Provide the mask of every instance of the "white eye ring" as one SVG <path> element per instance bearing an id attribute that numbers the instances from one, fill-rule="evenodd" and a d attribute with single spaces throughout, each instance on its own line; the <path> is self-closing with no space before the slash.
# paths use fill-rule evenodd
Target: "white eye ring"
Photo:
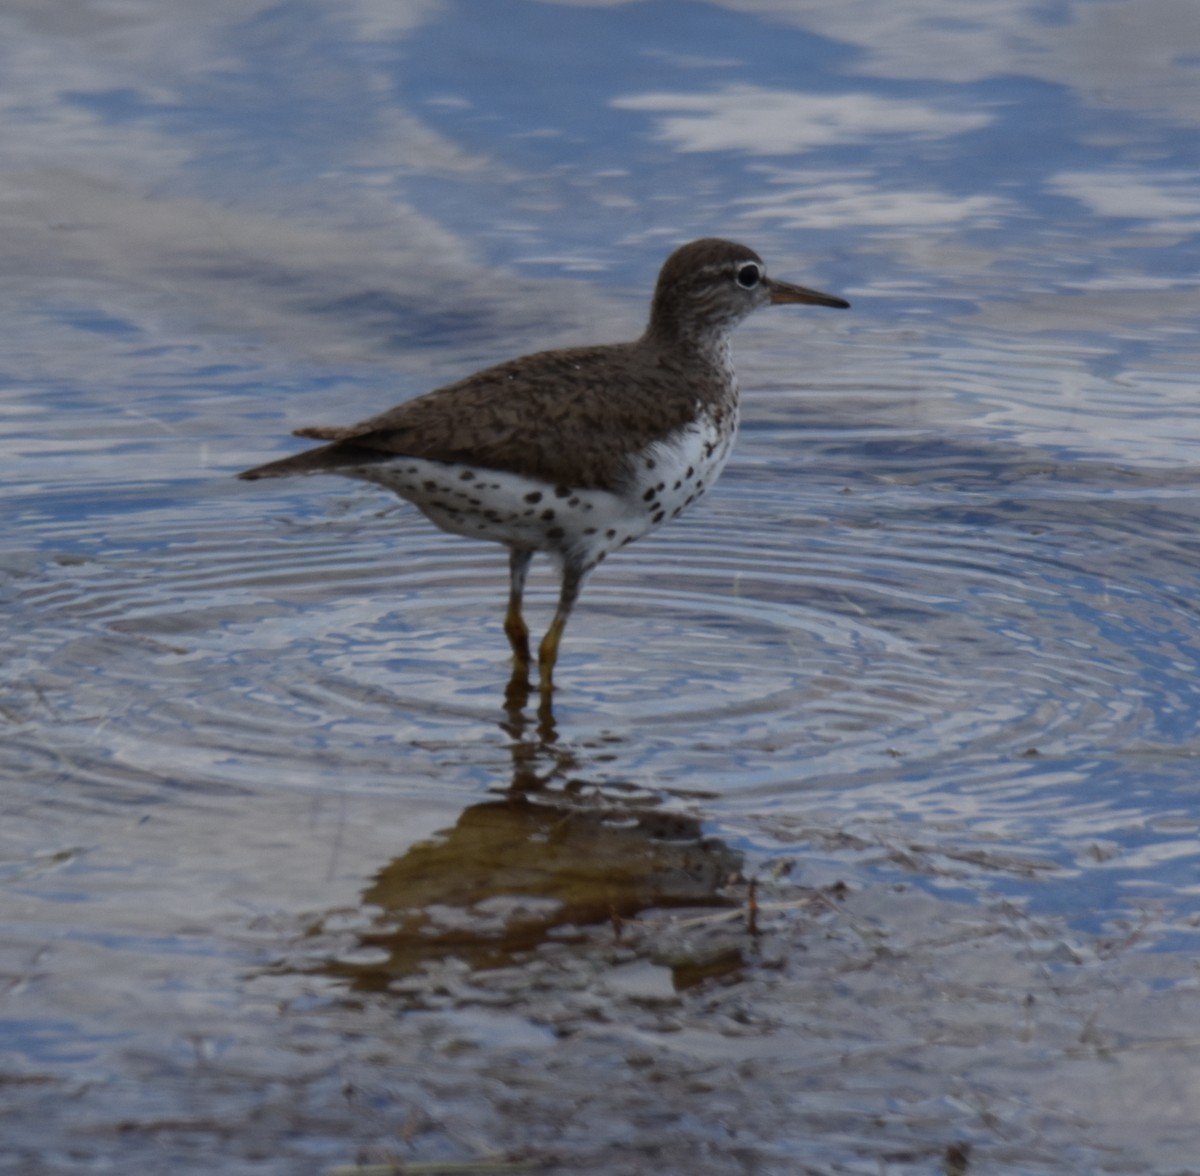
<path id="1" fill-rule="evenodd" d="M 762 271 L 757 264 L 750 262 L 739 267 L 736 276 L 737 284 L 745 289 L 753 289 L 760 281 L 762 277 Z"/>

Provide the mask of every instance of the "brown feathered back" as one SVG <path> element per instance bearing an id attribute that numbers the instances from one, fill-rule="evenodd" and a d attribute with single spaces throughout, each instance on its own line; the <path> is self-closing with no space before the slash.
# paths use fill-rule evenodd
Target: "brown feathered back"
<path id="1" fill-rule="evenodd" d="M 403 455 L 510 471 L 587 489 L 617 489 L 626 473 L 624 455 L 666 438 L 694 418 L 698 401 L 717 411 L 728 389 L 706 368 L 662 352 L 645 339 L 630 343 L 544 352 L 498 365 L 399 405 L 354 426 L 301 429 L 296 434 L 333 443 L 243 472 L 244 479 L 328 472 Z"/>

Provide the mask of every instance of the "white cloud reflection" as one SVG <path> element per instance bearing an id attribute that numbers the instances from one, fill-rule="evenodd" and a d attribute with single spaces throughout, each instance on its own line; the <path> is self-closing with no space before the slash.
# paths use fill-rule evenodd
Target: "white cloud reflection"
<path id="1" fill-rule="evenodd" d="M 956 195 L 932 189 L 902 189 L 882 188 L 866 176 L 778 171 L 767 175 L 768 189 L 738 202 L 751 207 L 741 214 L 743 220 L 758 222 L 771 221 L 786 229 L 823 229 L 848 226 L 911 228 L 927 226 L 988 227 L 1013 211 L 1012 203 L 1002 198 L 984 195 Z"/>
<path id="2" fill-rule="evenodd" d="M 577 341 L 581 323 L 608 306 L 602 294 L 581 283 L 534 281 L 486 266 L 477 248 L 405 199 L 403 176 L 480 174 L 506 182 L 513 176 L 501 163 L 459 146 L 394 99 L 394 82 L 384 65 L 323 51 L 329 34 L 364 44 L 402 37 L 440 12 L 442 0 L 355 0 L 286 21 L 271 0 L 165 0 L 122 7 L 38 0 L 0 10 L 0 300 L 4 313 L 102 303 L 105 315 L 158 336 L 163 320 L 282 343 L 294 353 L 397 363 L 395 340 L 409 332 L 435 339 L 440 324 L 480 321 L 485 336 Z M 291 100 L 340 121 L 346 133 L 296 134 L 294 146 L 254 165 L 253 148 L 276 152 L 269 124 Z M 77 332 L 58 329 L 64 340 L 19 356 L 22 369 L 63 377 L 87 373 L 87 351 L 71 351 Z M 275 60 L 271 40 L 286 42 L 297 66 L 286 73 L 287 95 L 275 95 L 261 62 Z M 0 341 L 0 357 L 11 360 L 32 336 L 27 330 Z M 428 282 L 430 258 L 436 258 L 439 281 Z"/>
<path id="3" fill-rule="evenodd" d="M 1200 231 L 1200 173 L 1188 172 L 1149 173 L 1144 170 L 1136 173 L 1115 170 L 1060 172 L 1048 179 L 1049 190 L 1082 202 L 1096 217 L 1143 219 L 1146 229 L 1186 232 Z"/>
<path id="4" fill-rule="evenodd" d="M 1006 76 L 1025 76 L 1072 88 L 1092 105 L 1163 112 L 1188 125 L 1195 123 L 1196 59 L 1200 54 L 1200 17 L 1195 0 L 1070 0 L 1052 8 L 1041 0 L 904 0 L 845 0 L 824 4 L 798 4 L 793 0 L 710 0 L 719 7 L 769 18 L 865 49 L 865 57 L 848 68 L 868 76 L 964 83 Z"/>
<path id="5" fill-rule="evenodd" d="M 741 151 L 764 155 L 793 154 L 828 146 L 863 142 L 877 137 L 898 135 L 922 138 L 938 138 L 977 129 L 991 122 L 989 114 L 945 111 L 921 102 L 889 100 L 864 93 L 814 94 L 734 84 L 712 93 L 647 93 L 613 99 L 614 108 L 664 115 L 658 121 L 656 135 L 682 152 Z"/>

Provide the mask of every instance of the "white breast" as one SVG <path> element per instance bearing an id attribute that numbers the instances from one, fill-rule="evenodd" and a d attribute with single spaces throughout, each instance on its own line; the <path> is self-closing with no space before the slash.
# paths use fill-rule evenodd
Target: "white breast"
<path id="1" fill-rule="evenodd" d="M 638 534 L 645 534 L 678 515 L 702 495 L 715 483 L 727 460 L 735 438 L 737 424 L 736 409 L 728 411 L 720 428 L 712 417 L 706 414 L 667 441 L 657 443 L 639 458 L 635 472 L 635 489 L 629 496 L 644 516 L 644 528 Z"/>

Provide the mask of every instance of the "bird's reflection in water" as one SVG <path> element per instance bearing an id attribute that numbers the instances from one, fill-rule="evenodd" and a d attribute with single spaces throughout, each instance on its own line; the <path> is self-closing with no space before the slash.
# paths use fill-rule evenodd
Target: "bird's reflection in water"
<path id="1" fill-rule="evenodd" d="M 562 773 L 564 749 L 557 747 L 557 727 L 553 710 L 552 695 L 539 695 L 536 723 L 536 737 L 531 737 L 532 724 L 527 709 L 532 692 L 527 666 L 515 665 L 504 694 L 504 707 L 506 718 L 501 724 L 501 729 L 512 738 L 513 766 L 512 792 L 522 792 L 543 786 Z M 538 761 L 547 759 L 558 764 L 560 770 L 547 777 L 538 777 L 533 767 Z"/>
<path id="2" fill-rule="evenodd" d="M 550 938 L 569 942 L 572 927 L 625 920 L 649 908 L 729 906 L 726 888 L 740 877 L 741 856 L 705 832 L 697 816 L 662 810 L 660 797 L 636 786 L 589 781 L 581 776 L 578 754 L 556 742 L 551 704 L 544 699 L 533 717 L 509 689 L 502 728 L 510 739 L 511 777 L 502 796 L 467 808 L 454 826 L 414 846 L 381 869 L 361 897 L 374 912 L 370 926 L 358 932 L 361 947 L 373 949 L 370 963 L 356 962 L 353 957 L 329 961 L 324 969 L 351 981 L 358 990 L 377 990 L 433 961 L 455 956 L 476 969 L 509 964 Z"/>

